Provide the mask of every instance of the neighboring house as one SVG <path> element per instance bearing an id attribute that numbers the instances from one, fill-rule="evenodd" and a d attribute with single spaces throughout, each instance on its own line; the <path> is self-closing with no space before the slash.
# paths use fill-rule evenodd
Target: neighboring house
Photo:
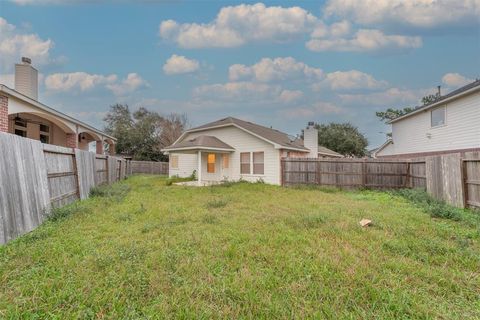
<path id="1" fill-rule="evenodd" d="M 383 158 L 411 158 L 431 155 L 475 151 L 480 151 L 480 79 L 446 95 L 434 102 L 417 108 L 413 111 L 390 121 L 392 128 L 392 137 L 374 152 L 374 157 Z"/>
<path id="2" fill-rule="evenodd" d="M 172 145 L 162 150 L 169 155 L 169 176 L 176 176 L 185 177 L 191 175 L 195 170 L 199 184 L 213 183 L 226 180 L 233 181 L 242 179 L 249 181 L 262 181 L 272 184 L 281 184 L 281 157 L 305 157 L 314 158 L 328 156 L 336 157 L 342 156 L 332 151 L 318 146 L 318 132 L 311 122 L 304 131 L 304 140 L 297 139 L 277 130 L 234 118 L 229 117 L 185 131 Z"/>
<path id="3" fill-rule="evenodd" d="M 26 58 L 22 58 L 22 64 L 15 64 L 15 89 L 12 89 L 0 83 L 0 132 L 6 132 L 41 141 L 44 143 L 67 147 L 78 148 L 84 150 L 90 150 L 94 144 L 98 154 L 106 153 L 104 149 L 107 149 L 109 154 L 114 154 L 116 139 L 93 127 L 43 104 L 38 101 L 38 71 L 32 67 L 30 59 Z"/>

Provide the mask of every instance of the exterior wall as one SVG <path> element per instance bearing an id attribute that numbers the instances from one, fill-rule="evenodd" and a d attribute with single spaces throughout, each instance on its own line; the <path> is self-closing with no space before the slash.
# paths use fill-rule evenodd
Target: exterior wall
<path id="1" fill-rule="evenodd" d="M 66 147 L 75 148 L 77 148 L 77 143 L 78 139 L 76 134 L 72 134 L 68 133 L 66 136 Z"/>
<path id="2" fill-rule="evenodd" d="M 4 96 L 0 96 L 0 132 L 8 132 L 8 105 L 9 101 L 8 97 Z"/>
<path id="3" fill-rule="evenodd" d="M 21 114 L 22 119 L 29 120 L 37 123 L 27 122 L 27 138 L 38 140 L 40 139 L 40 123 L 44 124 L 49 126 L 50 130 L 49 135 L 49 144 L 52 144 L 60 146 L 66 146 L 66 133 L 59 127 L 55 124 L 49 121 L 37 116 L 29 114 Z M 14 115 L 10 115 L 8 122 L 8 132 L 14 134 L 15 132 L 15 126 Z"/>
<path id="4" fill-rule="evenodd" d="M 446 125 L 438 127 L 431 128 L 431 110 L 425 111 L 399 121 L 392 124 L 392 130 L 394 145 L 394 155 L 409 154 L 416 154 L 430 152 L 449 151 L 464 149 L 480 148 L 480 93 L 478 92 L 450 102 L 446 104 Z"/>
<path id="5" fill-rule="evenodd" d="M 392 143 L 390 143 L 387 145 L 381 150 L 375 153 L 375 157 L 381 158 L 380 157 L 390 156 L 394 154 L 395 154 L 395 145 Z"/>
<path id="6" fill-rule="evenodd" d="M 401 154 L 381 155 L 377 155 L 377 158 L 384 159 L 411 159 L 425 157 L 430 156 L 434 156 L 452 154 L 459 154 L 463 157 L 466 153 L 473 152 L 480 152 L 480 148 L 471 148 L 467 149 L 457 149 L 453 150 L 437 151 L 429 152 L 413 153 Z"/>
<path id="7" fill-rule="evenodd" d="M 194 170 L 198 170 L 197 153 L 170 153 L 169 156 L 178 156 L 178 168 L 172 168 L 172 163 L 173 162 L 169 161 L 169 177 L 176 176 L 183 177 L 187 177 L 191 175 Z"/>
<path id="8" fill-rule="evenodd" d="M 261 179 L 267 183 L 274 184 L 280 184 L 280 150 L 274 148 L 272 144 L 254 136 L 240 129 L 233 126 L 225 127 L 194 132 L 186 135 L 183 140 L 193 138 L 202 135 L 209 135 L 214 136 L 234 148 L 235 152 L 230 153 L 229 174 L 228 178 L 231 180 L 237 180 L 241 179 L 253 182 L 255 182 Z M 264 152 L 264 175 L 244 174 L 240 174 L 240 152 L 256 152 Z M 202 176 L 202 179 L 207 179 L 207 176 Z"/>

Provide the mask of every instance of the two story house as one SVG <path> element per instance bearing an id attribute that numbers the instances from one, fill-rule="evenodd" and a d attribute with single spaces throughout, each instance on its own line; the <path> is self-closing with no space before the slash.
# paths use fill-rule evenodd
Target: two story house
<path id="1" fill-rule="evenodd" d="M 480 79 L 440 97 L 439 99 L 429 104 L 417 108 L 411 112 L 394 119 L 389 122 L 392 126 L 392 138 L 388 140 L 374 152 L 373 156 L 379 158 L 411 158 L 442 154 L 471 152 L 472 151 L 480 151 Z"/>

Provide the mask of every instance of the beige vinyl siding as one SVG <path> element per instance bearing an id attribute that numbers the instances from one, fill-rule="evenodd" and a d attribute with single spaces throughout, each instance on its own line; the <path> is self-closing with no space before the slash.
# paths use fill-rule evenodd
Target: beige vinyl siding
<path id="1" fill-rule="evenodd" d="M 425 111 L 399 121 L 392 124 L 392 130 L 395 154 L 415 153 L 461 149 L 476 148 L 480 147 L 480 93 L 476 93 L 458 99 L 445 104 L 446 106 L 446 124 L 438 127 L 431 128 L 431 110 Z"/>
<path id="2" fill-rule="evenodd" d="M 197 155 L 190 153 L 170 153 L 170 157 L 178 157 L 178 164 L 177 168 L 172 168 L 172 162 L 169 162 L 169 177 L 173 176 L 186 177 L 190 176 L 194 170 L 197 170 Z"/>
<path id="3" fill-rule="evenodd" d="M 267 142 L 236 127 L 231 126 L 221 128 L 211 129 L 190 133 L 186 135 L 182 140 L 189 139 L 202 135 L 209 135 L 214 136 L 234 148 L 235 152 L 230 153 L 228 176 L 223 173 L 219 176 L 218 175 L 206 177 L 206 164 L 205 165 L 205 170 L 202 170 L 202 180 L 213 178 L 222 179 L 224 175 L 230 180 L 238 180 L 241 178 L 245 180 L 254 182 L 261 179 L 267 183 L 276 184 L 280 184 L 280 155 L 279 150 L 274 148 L 273 144 Z M 244 174 L 240 174 L 240 152 L 264 152 L 264 175 Z M 217 161 L 220 161 L 220 157 L 217 157 Z M 205 159 L 202 163 L 207 163 Z"/>

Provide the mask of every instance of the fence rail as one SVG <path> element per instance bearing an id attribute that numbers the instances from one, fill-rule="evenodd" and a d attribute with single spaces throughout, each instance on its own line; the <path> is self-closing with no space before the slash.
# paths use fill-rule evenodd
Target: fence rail
<path id="1" fill-rule="evenodd" d="M 111 183 L 124 178 L 132 171 L 128 162 L 120 158 L 98 155 L 85 151 L 40 143 L 39 141 L 29 139 L 6 133 L 0 133 L 0 244 L 5 243 L 33 229 L 43 222 L 50 212 L 51 208 L 60 207 L 79 199 L 86 199 L 89 195 L 91 188 L 104 183 Z"/>
<path id="2" fill-rule="evenodd" d="M 131 173 L 154 174 L 164 175 L 168 175 L 169 166 L 168 162 L 164 162 L 144 161 L 130 161 L 131 171 Z"/>
<path id="3" fill-rule="evenodd" d="M 422 162 L 363 160 L 354 159 L 350 160 L 286 158 L 281 160 L 282 174 L 282 184 L 286 186 L 298 184 L 313 184 L 345 188 L 377 188 L 381 189 L 388 188 L 421 188 L 425 187 L 425 171 L 421 168 Z"/>
<path id="4" fill-rule="evenodd" d="M 299 184 L 312 184 L 345 188 L 367 188 L 384 189 L 407 188 L 423 188 L 434 197 L 457 207 L 473 207 L 480 208 L 480 153 L 467 153 L 463 156 L 459 154 L 449 154 L 412 160 L 383 160 L 343 159 L 339 160 L 333 159 L 316 159 L 286 158 L 281 160 L 282 185 L 287 186 Z"/>

